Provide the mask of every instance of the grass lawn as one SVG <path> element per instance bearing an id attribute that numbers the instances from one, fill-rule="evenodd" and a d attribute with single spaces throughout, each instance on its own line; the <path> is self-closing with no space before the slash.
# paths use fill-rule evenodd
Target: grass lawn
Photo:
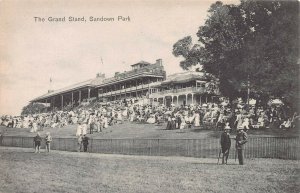
<path id="1" fill-rule="evenodd" d="M 203 159 L 180 157 L 156 157 L 138 156 L 110 155 L 53 151 L 49 154 L 43 152 L 39 154 L 32 153 L 34 149 L 0 147 L 0 192 L 6 193 L 17 192 L 43 193 L 52 192 L 86 192 L 90 193 L 97 192 L 116 192 L 129 193 L 140 192 L 146 193 L 155 192 L 170 192 L 174 193 L 191 192 L 235 192 L 239 193 L 248 192 L 265 192 L 272 193 L 293 192 L 298 193 L 300 189 L 299 182 L 299 178 L 300 170 L 299 165 L 300 161 L 269 159 L 256 159 L 246 160 L 246 165 L 242 166 L 237 165 L 233 160 L 229 160 L 229 165 L 217 165 L 215 159 Z"/>
<path id="2" fill-rule="evenodd" d="M 142 124 L 136 123 L 124 122 L 124 123 L 111 126 L 100 133 L 95 133 L 91 136 L 94 138 L 133 138 L 155 138 L 178 139 L 187 139 L 220 138 L 221 131 L 208 130 L 204 130 L 199 127 L 188 129 L 184 129 L 183 131 L 177 130 L 165 130 L 166 124 L 161 125 L 149 124 Z M 293 136 L 299 136 L 299 131 L 296 129 L 286 131 L 279 129 L 266 129 L 262 130 L 251 130 L 248 132 L 249 136 L 255 137 L 256 136 L 269 136 L 267 137 L 276 136 L 286 137 Z M 76 129 L 77 125 L 69 125 L 62 128 L 44 128 L 44 130 L 39 132 L 44 136 L 47 131 L 49 131 L 53 137 L 75 137 Z M 0 131 L 4 132 L 5 135 L 14 136 L 34 136 L 37 134 L 28 132 L 31 129 L 23 128 L 7 128 L 0 125 Z"/>

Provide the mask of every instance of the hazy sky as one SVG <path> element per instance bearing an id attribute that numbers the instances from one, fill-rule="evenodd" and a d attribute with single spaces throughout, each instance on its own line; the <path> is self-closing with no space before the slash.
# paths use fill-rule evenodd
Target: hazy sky
<path id="1" fill-rule="evenodd" d="M 31 1 L 27 0 L 19 1 L 0 0 L 0 115 L 5 114 L 19 115 L 23 107 L 32 99 L 46 93 L 50 86 L 49 81 L 51 76 L 54 90 L 95 77 L 98 72 L 106 73 L 106 77 L 110 77 L 117 71 L 130 70 L 130 65 L 142 60 L 154 63 L 156 59 L 161 58 L 168 75 L 181 71 L 179 64 L 180 58 L 175 58 L 172 54 L 172 46 L 178 40 L 186 36 L 191 35 L 194 41 L 197 41 L 196 34 L 198 27 L 204 23 L 209 7 L 215 0 L 192 0 L 172 1 L 162 0 L 141 2 L 132 0 L 106 1 Z M 115 22 L 89 22 L 89 16 L 98 17 L 115 17 Z M 86 22 L 68 22 L 68 16 L 77 17 L 85 17 Z M 49 22 L 47 17 L 66 17 L 66 22 Z M 130 22 L 117 21 L 118 16 L 130 17 Z M 34 16 L 45 18 L 45 22 L 35 22 Z M 225 2 L 236 3 L 239 0 L 230 0 Z"/>

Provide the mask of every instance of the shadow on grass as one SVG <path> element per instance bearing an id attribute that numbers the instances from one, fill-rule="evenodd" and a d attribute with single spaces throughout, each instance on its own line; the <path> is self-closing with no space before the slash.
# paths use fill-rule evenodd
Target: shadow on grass
<path id="1" fill-rule="evenodd" d="M 217 163 L 217 159 L 215 163 L 211 162 L 204 163 L 194 162 L 190 164 L 197 165 L 217 165 L 226 167 L 227 166 L 235 166 L 240 164 L 236 163 L 232 163 L 224 164 L 218 163 L 220 164 Z"/>
<path id="2" fill-rule="evenodd" d="M 218 165 L 216 161 L 216 163 L 209 162 L 205 163 L 196 162 L 194 162 L 190 164 L 197 165 Z"/>

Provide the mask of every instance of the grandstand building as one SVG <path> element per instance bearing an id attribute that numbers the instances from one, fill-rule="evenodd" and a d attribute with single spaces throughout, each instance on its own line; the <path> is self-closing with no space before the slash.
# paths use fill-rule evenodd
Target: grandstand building
<path id="1" fill-rule="evenodd" d="M 204 72 L 186 71 L 186 72 L 174 74 L 167 77 L 168 78 L 160 83 L 161 84 L 153 85 L 150 89 L 150 93 L 149 98 L 151 103 L 156 102 L 165 104 L 167 106 L 173 105 L 176 106 L 195 104 L 201 105 L 208 102 L 217 102 L 219 94 L 218 83 L 217 79 L 208 74 Z"/>
<path id="2" fill-rule="evenodd" d="M 134 98 L 138 100 L 140 99 L 152 104 L 164 104 L 168 106 L 173 105 L 178 106 L 192 104 L 200 104 L 204 102 L 208 102 L 214 100 L 214 97 L 218 95 L 218 88 L 212 77 L 203 72 L 185 72 L 171 75 L 167 77 L 161 59 L 157 59 L 155 63 L 153 64 L 143 61 L 131 65 L 132 69 L 131 71 L 121 73 L 116 72 L 113 78 L 105 78 L 105 74 L 99 73 L 96 78 L 92 79 L 60 89 L 52 91 L 48 91 L 48 93 L 32 100 L 29 102 L 46 103 L 53 109 L 55 108 L 62 109 L 68 105 L 76 106 L 83 102 L 86 102 L 96 100 L 102 103 Z"/>

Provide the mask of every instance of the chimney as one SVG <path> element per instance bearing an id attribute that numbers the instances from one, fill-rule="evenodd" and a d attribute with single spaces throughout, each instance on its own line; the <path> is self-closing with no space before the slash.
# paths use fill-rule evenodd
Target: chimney
<path id="1" fill-rule="evenodd" d="M 100 78 L 104 79 L 105 77 L 105 73 L 97 73 L 96 76 L 96 78 Z"/>
<path id="2" fill-rule="evenodd" d="M 162 59 L 157 59 L 156 61 L 156 65 L 157 64 L 160 66 L 164 65 L 162 63 Z"/>

